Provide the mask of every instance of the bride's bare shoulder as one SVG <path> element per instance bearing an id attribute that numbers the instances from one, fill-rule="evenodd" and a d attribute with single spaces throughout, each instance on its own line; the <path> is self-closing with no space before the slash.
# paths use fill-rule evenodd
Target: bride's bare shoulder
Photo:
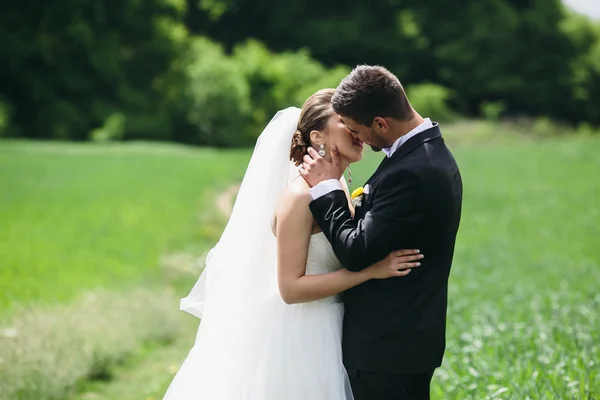
<path id="1" fill-rule="evenodd" d="M 290 205 L 298 206 L 303 204 L 308 205 L 312 199 L 309 191 L 310 187 L 306 181 L 302 178 L 297 178 L 288 185 L 285 189 L 280 199 L 280 205 L 283 203 Z"/>
<path id="2" fill-rule="evenodd" d="M 277 222 L 287 221 L 286 224 L 290 223 L 294 226 L 298 225 L 310 231 L 312 219 L 310 210 L 308 206 L 312 200 L 309 190 L 309 185 L 301 178 L 295 180 L 286 187 L 279 199 L 272 225 L 273 232 L 276 233 L 277 229 Z"/>
<path id="3" fill-rule="evenodd" d="M 313 201 L 309 191 L 310 187 L 302 178 L 298 178 L 289 184 L 284 190 L 278 201 L 276 212 L 276 216 L 283 217 L 292 215 L 296 218 L 304 219 L 310 212 L 308 205 Z"/>

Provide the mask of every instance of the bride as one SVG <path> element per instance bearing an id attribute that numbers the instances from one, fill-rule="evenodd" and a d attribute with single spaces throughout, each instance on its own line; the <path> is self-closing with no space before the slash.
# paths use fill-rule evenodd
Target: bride
<path id="1" fill-rule="evenodd" d="M 334 89 L 323 89 L 311 96 L 300 109 L 291 107 L 277 113 L 259 137 L 240 189 L 231 217 L 220 240 L 207 257 L 206 267 L 190 294 L 181 303 L 181 309 L 202 319 L 195 343 L 163 399 L 170 400 L 349 400 L 352 395 L 346 372 L 342 363 L 341 341 L 343 309 L 339 293 L 369 280 L 405 276 L 422 256 L 411 250 L 394 252 L 385 259 L 360 272 L 351 272 L 343 268 L 335 256 L 329 243 L 313 220 L 309 207 L 311 199 L 308 185 L 300 176 L 297 169 L 310 145 L 328 159 L 333 145 L 337 148 L 340 162 L 346 166 L 362 158 L 362 143 L 355 140 L 330 105 Z M 347 186 L 342 177 L 342 184 L 351 204 Z"/>

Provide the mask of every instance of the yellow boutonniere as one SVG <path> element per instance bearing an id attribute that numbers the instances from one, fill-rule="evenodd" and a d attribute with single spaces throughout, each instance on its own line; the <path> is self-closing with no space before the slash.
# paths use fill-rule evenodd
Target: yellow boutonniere
<path id="1" fill-rule="evenodd" d="M 362 202 L 364 194 L 364 187 L 360 187 L 356 189 L 351 193 L 351 200 L 354 207 L 360 207 L 362 204 Z"/>
<path id="2" fill-rule="evenodd" d="M 351 193 L 351 198 L 353 199 L 364 194 L 364 188 L 362 187 L 360 187 L 356 189 Z"/>

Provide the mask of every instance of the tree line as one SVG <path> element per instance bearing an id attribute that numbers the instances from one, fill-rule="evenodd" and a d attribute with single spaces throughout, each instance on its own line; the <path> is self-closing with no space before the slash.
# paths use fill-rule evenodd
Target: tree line
<path id="1" fill-rule="evenodd" d="M 467 0 L 462 2 L 402 0 L 371 1 L 345 0 L 280 2 L 272 0 L 103 0 L 91 3 L 80 0 L 61 0 L 34 4 L 28 1 L 12 3 L 0 16 L 0 69 L 0 136 L 73 140 L 152 139 L 221 146 L 249 145 L 276 110 L 292 105 L 301 105 L 305 98 L 320 87 L 334 87 L 355 64 L 381 64 L 397 74 L 414 98 L 441 118 L 482 116 L 492 109 L 503 117 L 543 116 L 574 125 L 584 122 L 600 126 L 600 24 L 564 8 L 560 0 Z"/>

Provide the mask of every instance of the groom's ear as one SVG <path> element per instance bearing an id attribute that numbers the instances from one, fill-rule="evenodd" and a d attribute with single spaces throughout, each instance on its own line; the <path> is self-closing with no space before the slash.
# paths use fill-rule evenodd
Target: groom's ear
<path id="1" fill-rule="evenodd" d="M 379 133 L 386 134 L 389 132 L 389 125 L 385 119 L 386 118 L 379 117 L 375 117 L 372 124 L 372 128 Z"/>

